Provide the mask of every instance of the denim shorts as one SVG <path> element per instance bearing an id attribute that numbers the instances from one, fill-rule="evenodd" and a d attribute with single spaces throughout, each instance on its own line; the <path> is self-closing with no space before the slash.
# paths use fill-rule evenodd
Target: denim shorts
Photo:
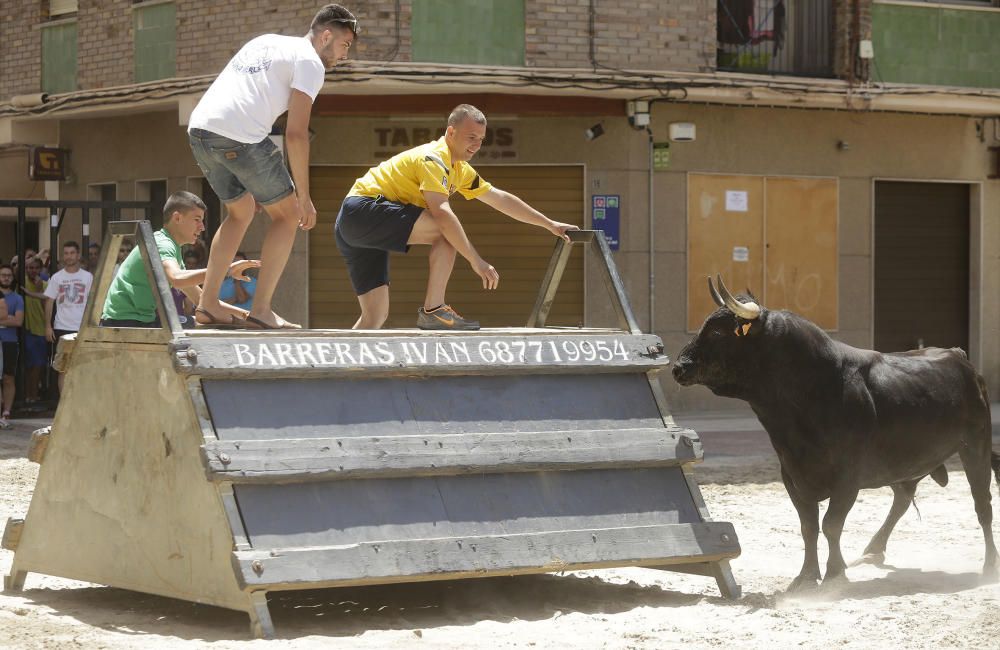
<path id="1" fill-rule="evenodd" d="M 382 197 L 373 198 L 358 196 L 347 196 L 343 202 L 334 227 L 335 241 L 347 264 L 350 278 L 356 295 L 362 295 L 380 286 L 389 284 L 389 252 L 408 252 L 407 242 L 417 220 L 425 209 L 412 204 L 402 204 L 390 201 Z"/>
<path id="2" fill-rule="evenodd" d="M 196 161 L 214 191 L 222 202 L 233 202 L 248 192 L 262 205 L 274 204 L 294 192 L 294 186 L 280 150 L 269 137 L 257 143 L 242 143 L 202 129 L 190 129 L 189 142 Z"/>

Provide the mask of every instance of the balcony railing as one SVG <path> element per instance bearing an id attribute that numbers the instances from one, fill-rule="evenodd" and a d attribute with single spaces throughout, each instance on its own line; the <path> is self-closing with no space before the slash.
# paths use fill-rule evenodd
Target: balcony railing
<path id="1" fill-rule="evenodd" d="M 833 77 L 833 0 L 717 0 L 718 9 L 717 40 L 717 70 L 749 73 L 825 77 Z"/>

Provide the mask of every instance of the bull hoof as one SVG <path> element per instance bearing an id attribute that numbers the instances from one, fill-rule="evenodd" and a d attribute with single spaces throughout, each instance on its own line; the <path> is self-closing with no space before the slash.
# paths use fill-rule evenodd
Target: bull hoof
<path id="1" fill-rule="evenodd" d="M 836 587 L 846 585 L 850 583 L 845 573 L 841 572 L 833 575 L 828 574 L 824 579 L 822 583 L 824 587 Z"/>
<path id="2" fill-rule="evenodd" d="M 819 579 L 815 577 L 800 575 L 794 579 L 786 589 L 786 593 L 793 594 L 800 594 L 818 589 Z"/>
<path id="3" fill-rule="evenodd" d="M 879 553 L 867 553 L 851 564 L 852 567 L 866 564 L 870 564 L 879 567 L 883 567 L 885 563 L 885 555 L 884 551 Z"/>
<path id="4" fill-rule="evenodd" d="M 992 584 L 1000 581 L 1000 569 L 995 565 L 990 566 L 984 566 L 984 567 L 980 582 L 984 584 Z"/>

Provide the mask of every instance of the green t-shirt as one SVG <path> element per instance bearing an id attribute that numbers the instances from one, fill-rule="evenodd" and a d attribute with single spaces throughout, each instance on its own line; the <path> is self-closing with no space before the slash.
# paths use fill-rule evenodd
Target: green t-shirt
<path id="1" fill-rule="evenodd" d="M 152 323 L 156 318 L 155 302 L 138 246 L 133 249 L 122 263 L 111 284 L 103 310 L 102 318 L 118 320 L 133 320 L 145 323 Z M 154 232 L 154 239 L 162 261 L 174 260 L 181 269 L 185 269 L 180 246 L 174 241 L 165 229 Z"/>

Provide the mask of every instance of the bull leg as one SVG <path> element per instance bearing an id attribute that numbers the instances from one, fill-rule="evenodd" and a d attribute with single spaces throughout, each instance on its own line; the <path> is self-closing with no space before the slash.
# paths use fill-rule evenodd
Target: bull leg
<path id="1" fill-rule="evenodd" d="M 826 574 L 823 581 L 837 580 L 844 577 L 846 566 L 840 547 L 840 539 L 847 516 L 854 504 L 858 494 L 858 488 L 840 486 L 834 490 L 830 498 L 828 508 L 823 520 L 823 532 L 828 542 L 829 552 Z"/>
<path id="2" fill-rule="evenodd" d="M 894 495 L 892 506 L 884 523 L 865 548 L 863 556 L 857 563 L 869 563 L 880 565 L 884 563 L 887 544 L 889 538 L 899 520 L 908 509 L 913 500 L 919 480 L 920 479 L 891 485 Z"/>
<path id="3" fill-rule="evenodd" d="M 985 444 L 978 441 L 960 447 L 959 453 L 971 490 L 978 519 L 983 531 L 986 551 L 983 572 L 983 580 L 996 581 L 1000 575 L 1000 557 L 992 534 L 992 512 L 990 488 L 991 484 L 990 439 L 985 437 Z"/>
<path id="4" fill-rule="evenodd" d="M 815 586 L 821 578 L 819 567 L 817 551 L 817 544 L 819 532 L 818 503 L 807 500 L 799 493 L 782 467 L 782 478 L 789 496 L 798 514 L 800 521 L 800 529 L 804 544 L 804 555 L 803 564 L 799 574 L 787 588 L 789 592 L 798 591 Z"/>

